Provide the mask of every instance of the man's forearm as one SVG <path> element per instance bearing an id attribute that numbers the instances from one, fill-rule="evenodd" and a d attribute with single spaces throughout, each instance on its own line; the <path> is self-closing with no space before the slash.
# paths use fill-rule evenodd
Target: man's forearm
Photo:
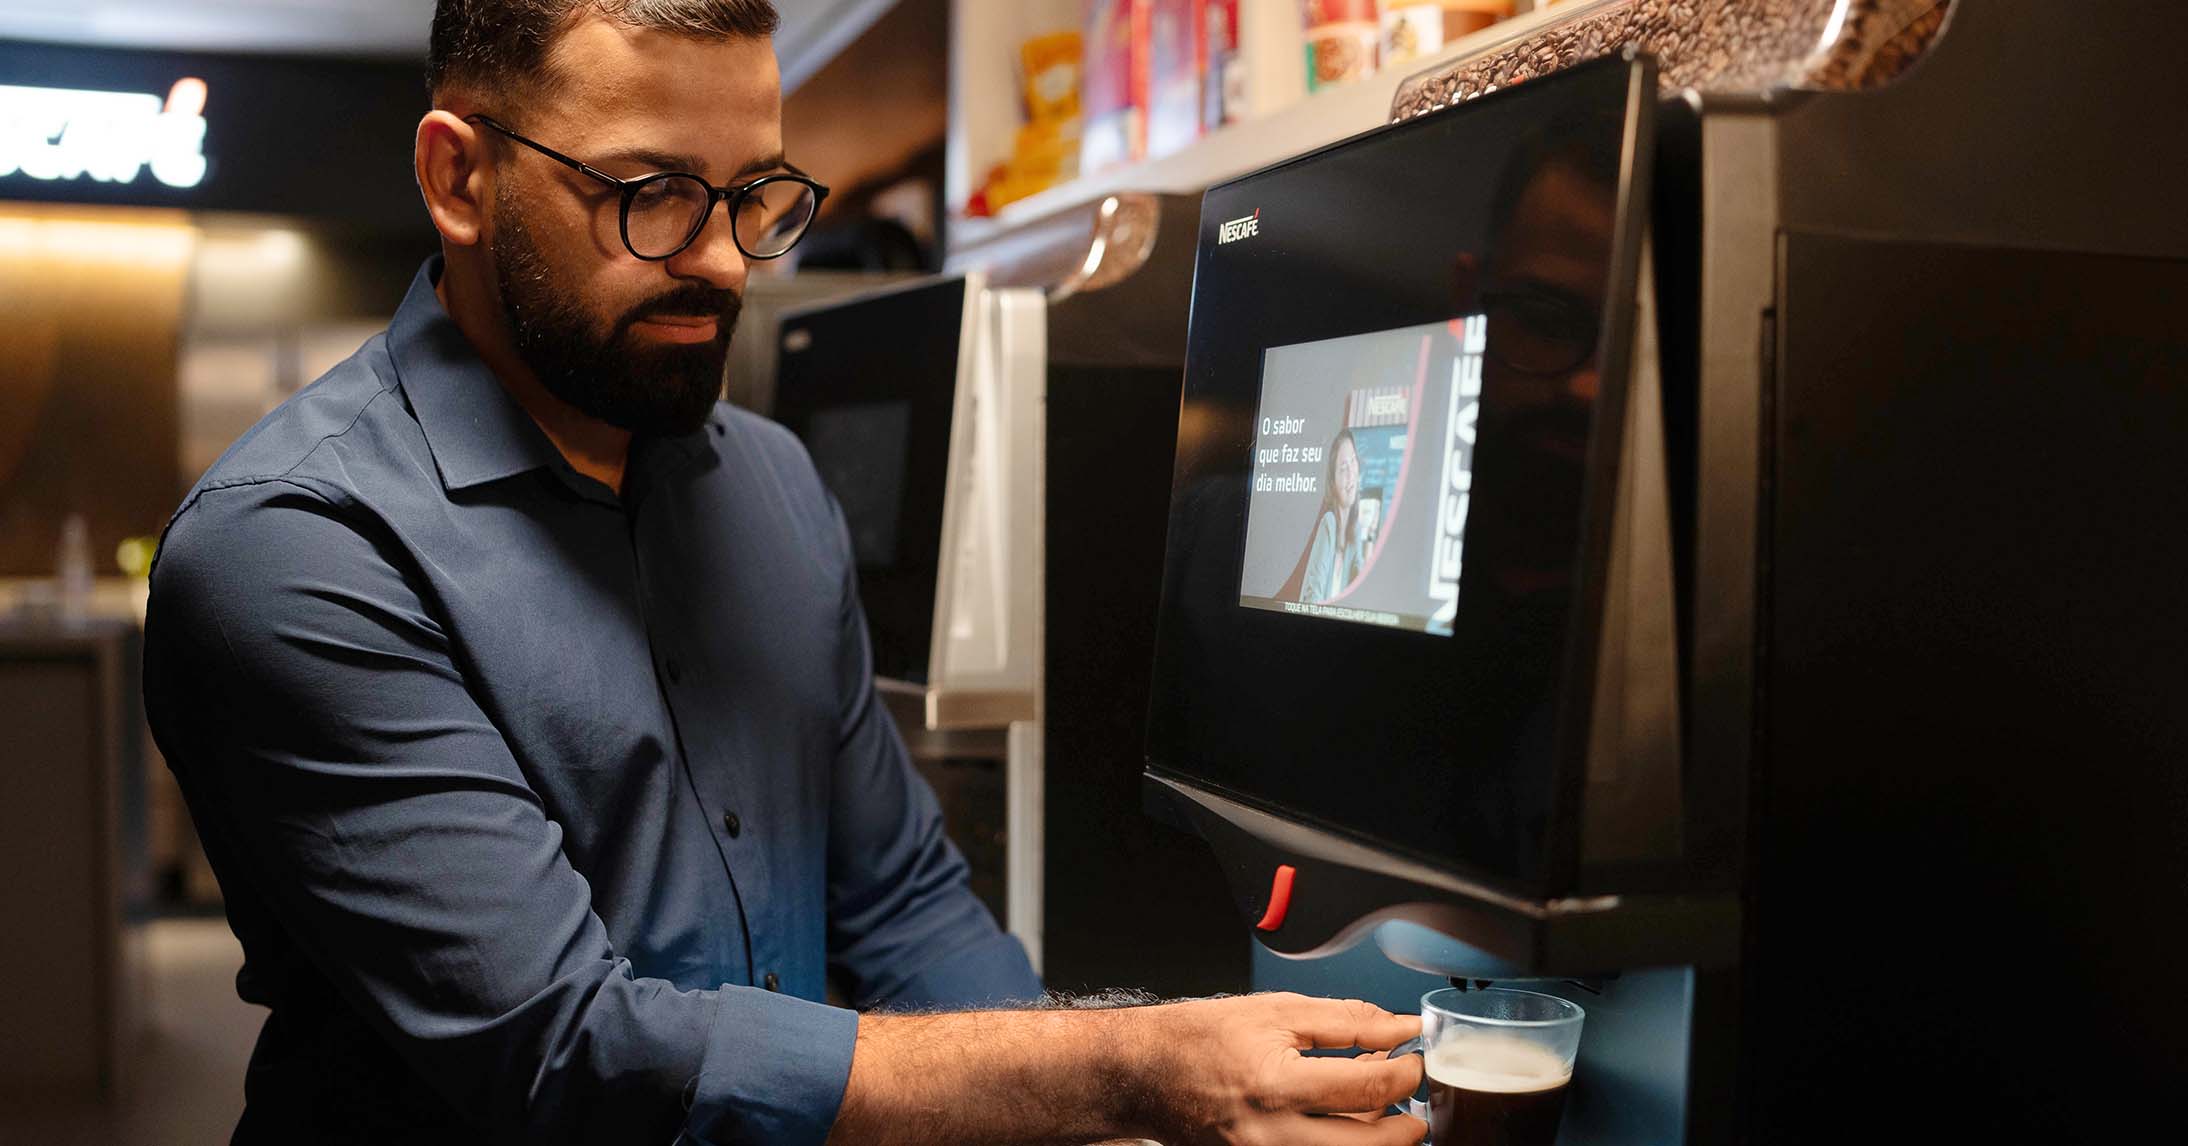
<path id="1" fill-rule="evenodd" d="M 849 1082 L 830 1146 L 883 1143 L 893 1146 L 1081 1146 L 1106 1139 L 1145 1136 L 1149 1096 L 1141 1092 L 1154 1068 L 1146 1062 L 1149 1010 L 1128 1011 L 1000 1011 L 934 1015 L 868 1015 L 861 1019 Z"/>
<path id="2" fill-rule="evenodd" d="M 1364 1002 L 1321 1000 L 1282 994 L 1223 998 L 1110 1010 L 988 1012 L 929 1016 L 872 1016 L 861 1019 L 848 1086 L 830 1140 L 831 1146 L 1075 1146 L 1115 1138 L 1157 1139 L 1171 1146 L 1228 1146 L 1241 1142 L 1280 1142 L 1290 1146 L 1416 1146 L 1427 1130 L 1416 1118 L 1379 1114 L 1415 1089 L 1422 1077 L 1418 1059 L 1304 1057 L 1312 1049 L 1388 1050 L 1421 1032 L 1418 1017 L 1392 1015 Z"/>

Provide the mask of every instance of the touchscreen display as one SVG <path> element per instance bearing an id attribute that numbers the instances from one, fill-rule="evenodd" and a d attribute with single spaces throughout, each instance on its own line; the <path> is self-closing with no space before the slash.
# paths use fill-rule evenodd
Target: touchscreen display
<path id="1" fill-rule="evenodd" d="M 1507 886 L 1538 891 L 1561 880 L 1584 761 L 1623 417 L 1656 86 L 1645 60 L 1585 64 L 1352 140 L 1210 189 L 1203 206 L 1148 727 L 1148 765 L 1168 778 Z"/>
<path id="2" fill-rule="evenodd" d="M 912 284 L 791 312 L 783 317 L 774 416 L 802 440 L 817 470 L 840 507 L 854 553 L 876 675 L 900 681 L 924 682 L 931 656 L 948 454 L 970 284 L 961 276 Z"/>
<path id="3" fill-rule="evenodd" d="M 1263 359 L 1240 602 L 1248 607 L 1450 636 L 1456 611 L 1481 402 L 1486 317 L 1477 315 L 1438 323 L 1269 349 Z"/>

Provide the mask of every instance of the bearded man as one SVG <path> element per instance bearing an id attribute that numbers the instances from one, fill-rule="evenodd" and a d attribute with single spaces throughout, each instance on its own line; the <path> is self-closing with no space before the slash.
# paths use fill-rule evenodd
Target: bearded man
<path id="1" fill-rule="evenodd" d="M 876 695 L 844 521 L 794 438 L 716 400 L 749 264 L 788 252 L 826 194 L 784 156 L 772 7 L 763 0 L 440 0 L 432 32 L 432 106 L 415 135 L 415 172 L 441 243 L 385 332 L 241 438 L 190 493 L 162 539 L 147 627 L 147 697 L 156 735 L 184 789 L 246 952 L 240 995 L 271 1010 L 248 1072 L 238 1143 L 1066 1143 L 1138 1135 L 1171 1143 L 1412 1144 L 1421 1123 L 1379 1113 L 1419 1081 L 1417 1060 L 1307 1058 L 1306 1047 L 1393 1048 L 1419 1025 L 1362 1004 L 1272 995 L 1102 1011 L 1047 1008 L 1025 955 L 967 890 L 965 866 Z"/>

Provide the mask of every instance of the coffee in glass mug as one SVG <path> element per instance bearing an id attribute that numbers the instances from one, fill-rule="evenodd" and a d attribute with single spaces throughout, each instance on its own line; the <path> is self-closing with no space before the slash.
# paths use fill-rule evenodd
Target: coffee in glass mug
<path id="1" fill-rule="evenodd" d="M 1414 1112 L 1430 1122 L 1430 1146 L 1554 1146 L 1577 1053 L 1583 1010 L 1577 1005 L 1555 996 L 1507 989 L 1474 990 L 1445 989 L 1428 993 L 1422 1000 L 1423 1036 L 1395 1052 L 1423 1054 L 1428 1102 L 1414 1104 Z"/>

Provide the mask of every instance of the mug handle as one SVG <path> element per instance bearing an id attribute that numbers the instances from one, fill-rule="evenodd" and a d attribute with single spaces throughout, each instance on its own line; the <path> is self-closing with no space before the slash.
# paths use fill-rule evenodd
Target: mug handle
<path id="1" fill-rule="evenodd" d="M 1429 1104 L 1422 1096 L 1427 1085 L 1424 1071 L 1423 1083 L 1413 1096 L 1401 1104 L 1394 1104 L 1388 1108 L 1388 1113 L 1400 1113 L 1412 1115 L 1426 1123 L 1430 1118 Z M 1390 1050 L 1388 1057 L 1396 1058 L 1408 1055 L 1425 1055 L 1425 1037 L 1415 1037 Z"/>

